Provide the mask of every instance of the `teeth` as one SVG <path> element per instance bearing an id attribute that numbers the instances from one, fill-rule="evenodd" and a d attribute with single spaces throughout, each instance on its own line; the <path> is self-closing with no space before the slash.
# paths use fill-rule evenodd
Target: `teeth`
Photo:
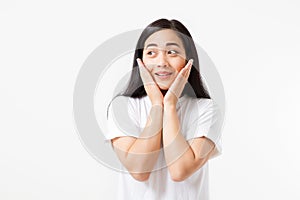
<path id="1" fill-rule="evenodd" d="M 155 75 L 162 76 L 167 76 L 172 74 L 170 73 L 166 74 L 157 74 Z"/>

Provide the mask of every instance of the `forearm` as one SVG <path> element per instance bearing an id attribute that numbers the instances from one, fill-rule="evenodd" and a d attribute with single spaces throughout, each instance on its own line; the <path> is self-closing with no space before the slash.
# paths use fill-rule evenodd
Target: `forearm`
<path id="1" fill-rule="evenodd" d="M 162 125 L 163 111 L 162 106 L 152 106 L 147 121 L 146 125 L 141 133 L 138 138 L 135 139 L 129 147 L 125 150 L 119 152 L 120 158 L 122 162 L 128 170 L 129 172 L 136 173 L 142 173 L 151 172 L 156 162 L 158 157 L 161 144 L 161 135 Z"/>
<path id="2" fill-rule="evenodd" d="M 180 171 L 184 170 L 187 163 L 195 162 L 195 156 L 193 151 L 189 144 L 185 139 L 182 134 L 180 130 L 180 124 L 178 116 L 176 109 L 176 106 L 172 105 L 165 105 L 163 119 L 164 119 L 163 130 L 163 138 L 164 150 L 166 162 L 168 166 L 170 171 Z"/>

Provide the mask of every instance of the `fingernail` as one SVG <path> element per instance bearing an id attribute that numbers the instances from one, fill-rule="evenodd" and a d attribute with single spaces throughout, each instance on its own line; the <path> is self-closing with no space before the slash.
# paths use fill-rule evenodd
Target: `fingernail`
<path id="1" fill-rule="evenodd" d="M 193 59 L 190 59 L 191 64 L 193 64 Z"/>
<path id="2" fill-rule="evenodd" d="M 137 65 L 140 67 L 141 66 L 141 62 L 140 58 L 137 58 L 136 61 L 137 61 Z"/>

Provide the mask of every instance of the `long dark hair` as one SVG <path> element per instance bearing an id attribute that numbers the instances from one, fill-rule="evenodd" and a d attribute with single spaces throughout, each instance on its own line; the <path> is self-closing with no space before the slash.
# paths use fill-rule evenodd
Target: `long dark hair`
<path id="1" fill-rule="evenodd" d="M 182 93 L 194 98 L 206 98 L 210 99 L 210 95 L 203 85 L 200 74 L 199 61 L 197 52 L 196 47 L 191 35 L 185 26 L 180 22 L 176 20 L 159 19 L 153 22 L 146 27 L 141 34 L 136 46 L 136 49 L 134 55 L 132 72 L 127 86 L 125 90 L 116 96 L 126 96 L 134 98 L 140 98 L 146 96 L 147 94 L 144 88 L 143 84 L 138 67 L 136 59 L 138 58 L 142 58 L 144 46 L 145 42 L 149 36 L 158 31 L 165 29 L 169 29 L 174 30 L 179 37 L 183 42 L 186 54 L 186 63 L 189 59 L 193 59 L 193 65 L 188 79 L 188 83 L 185 87 Z"/>

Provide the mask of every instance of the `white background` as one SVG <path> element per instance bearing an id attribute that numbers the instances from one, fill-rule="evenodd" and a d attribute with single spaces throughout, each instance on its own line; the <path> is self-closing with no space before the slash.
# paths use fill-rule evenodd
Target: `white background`
<path id="1" fill-rule="evenodd" d="M 103 42 L 113 36 L 123 32 L 144 27 L 158 18 L 178 19 L 187 26 L 195 40 L 208 54 L 218 69 L 224 85 L 227 103 L 225 126 L 223 130 L 223 155 L 210 161 L 210 187 L 212 200 L 295 199 L 299 199 L 300 158 L 299 154 L 300 84 L 299 78 L 300 58 L 300 2 L 295 0 L 209 1 L 158 1 L 114 1 L 72 1 L 7 1 L 0 1 L 0 135 L 0 199 L 45 200 L 60 199 L 87 200 L 114 199 L 117 180 L 117 173 L 97 162 L 83 147 L 77 134 L 73 118 L 72 107 L 74 83 L 81 66 L 90 53 Z"/>

